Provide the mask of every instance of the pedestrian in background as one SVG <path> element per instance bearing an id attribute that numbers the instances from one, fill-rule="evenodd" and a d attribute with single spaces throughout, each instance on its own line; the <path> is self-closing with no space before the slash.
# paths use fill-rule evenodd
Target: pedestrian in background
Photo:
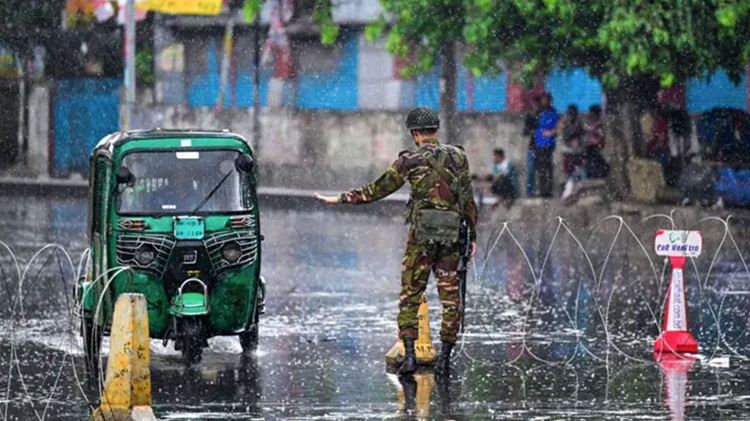
<path id="1" fill-rule="evenodd" d="M 584 158 L 587 178 L 603 178 L 607 177 L 609 170 L 609 165 L 603 157 L 603 152 L 606 142 L 605 132 L 601 116 L 602 108 L 598 105 L 592 105 L 589 109 L 589 120 L 586 129 L 586 144 Z"/>
<path id="2" fill-rule="evenodd" d="M 527 197 L 534 197 L 535 193 L 536 164 L 536 143 L 535 139 L 539 121 L 539 116 L 541 111 L 540 106 L 540 95 L 534 95 L 531 100 L 532 102 L 532 110 L 526 114 L 524 121 L 524 126 L 523 135 L 528 138 L 529 142 L 527 153 L 526 172 L 527 172 L 526 181 L 526 191 Z"/>
<path id="3" fill-rule="evenodd" d="M 669 123 L 667 113 L 663 105 L 655 104 L 649 111 L 652 116 L 651 133 L 645 133 L 647 137 L 646 152 L 647 158 L 655 160 L 660 164 L 663 170 L 667 169 L 671 156 L 669 137 Z"/>
<path id="4" fill-rule="evenodd" d="M 566 178 L 562 198 L 564 202 L 574 195 L 578 181 L 585 178 L 585 171 L 583 165 L 583 151 L 586 132 L 584 124 L 580 116 L 576 105 L 570 104 L 562 121 L 562 132 L 563 172 Z"/>
<path id="5" fill-rule="evenodd" d="M 540 98 L 540 107 L 541 111 L 535 137 L 536 171 L 538 180 L 539 192 L 539 196 L 546 198 L 552 197 L 553 193 L 554 180 L 553 169 L 553 156 L 556 145 L 555 141 L 557 134 L 561 131 L 562 127 L 559 115 L 552 105 L 552 95 L 548 93 L 543 93 Z"/>
<path id="6" fill-rule="evenodd" d="M 505 151 L 501 148 L 496 148 L 493 152 L 493 161 L 490 190 L 494 196 L 499 200 L 495 207 L 502 203 L 505 205 L 506 209 L 510 208 L 518 196 L 518 180 L 516 170 L 505 155 Z"/>

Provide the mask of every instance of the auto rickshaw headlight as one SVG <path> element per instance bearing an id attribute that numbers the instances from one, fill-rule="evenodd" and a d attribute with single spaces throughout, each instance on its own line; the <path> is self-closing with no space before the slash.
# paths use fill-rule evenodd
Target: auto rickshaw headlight
<path id="1" fill-rule="evenodd" d="M 138 264 L 142 266 L 146 266 L 153 262 L 156 256 L 156 250 L 150 245 L 141 245 L 136 251 L 135 255 L 135 259 Z"/>
<path id="2" fill-rule="evenodd" d="M 225 244 L 221 249 L 223 258 L 229 263 L 233 263 L 237 262 L 240 258 L 242 253 L 239 244 L 233 241 Z"/>

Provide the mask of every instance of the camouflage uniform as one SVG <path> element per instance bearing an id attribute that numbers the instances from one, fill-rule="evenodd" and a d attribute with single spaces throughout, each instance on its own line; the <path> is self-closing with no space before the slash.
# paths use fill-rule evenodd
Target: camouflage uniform
<path id="1" fill-rule="evenodd" d="M 414 238 L 414 219 L 418 210 L 433 208 L 451 210 L 460 209 L 470 229 L 470 240 L 475 242 L 476 234 L 477 208 L 471 191 L 469 164 L 465 153 L 461 148 L 453 146 L 441 146 L 437 139 L 431 139 L 421 145 L 416 152 L 404 151 L 385 173 L 375 181 L 358 189 L 340 195 L 341 203 L 361 204 L 379 200 L 398 190 L 407 180 L 411 185 L 411 194 L 408 206 L 407 221 L 411 226 L 402 263 L 401 291 L 399 299 L 399 313 L 398 318 L 399 336 L 403 338 L 418 338 L 418 310 L 431 270 L 435 273 L 440 298 L 443 305 L 442 323 L 440 335 L 444 342 L 455 343 L 460 326 L 460 301 L 457 271 L 459 256 L 459 244 L 419 244 Z M 432 154 L 438 162 L 444 160 L 444 166 L 450 174 L 466 181 L 462 184 L 467 191 L 457 192 L 456 198 L 448 185 L 432 167 L 424 154 Z"/>

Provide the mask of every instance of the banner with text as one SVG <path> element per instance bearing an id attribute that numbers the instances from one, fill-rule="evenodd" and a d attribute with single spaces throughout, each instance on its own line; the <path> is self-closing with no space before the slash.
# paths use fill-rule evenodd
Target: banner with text
<path id="1" fill-rule="evenodd" d="M 221 11 L 223 0 L 139 0 L 135 3 L 137 9 L 170 14 L 199 15 L 218 15 Z"/>

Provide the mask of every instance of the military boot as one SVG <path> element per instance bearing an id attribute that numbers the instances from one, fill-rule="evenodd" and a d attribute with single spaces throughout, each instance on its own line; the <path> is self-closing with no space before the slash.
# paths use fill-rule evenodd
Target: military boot
<path id="1" fill-rule="evenodd" d="M 454 344 L 449 342 L 443 341 L 442 344 L 441 351 L 436 361 L 435 368 L 435 373 L 441 375 L 446 375 L 450 372 L 451 355 L 454 345 Z"/>
<path id="2" fill-rule="evenodd" d="M 415 349 L 415 339 L 411 338 L 403 338 L 403 342 L 405 350 L 404 360 L 399 370 L 399 375 L 407 375 L 412 374 L 416 371 L 417 367 L 417 363 Z"/>

